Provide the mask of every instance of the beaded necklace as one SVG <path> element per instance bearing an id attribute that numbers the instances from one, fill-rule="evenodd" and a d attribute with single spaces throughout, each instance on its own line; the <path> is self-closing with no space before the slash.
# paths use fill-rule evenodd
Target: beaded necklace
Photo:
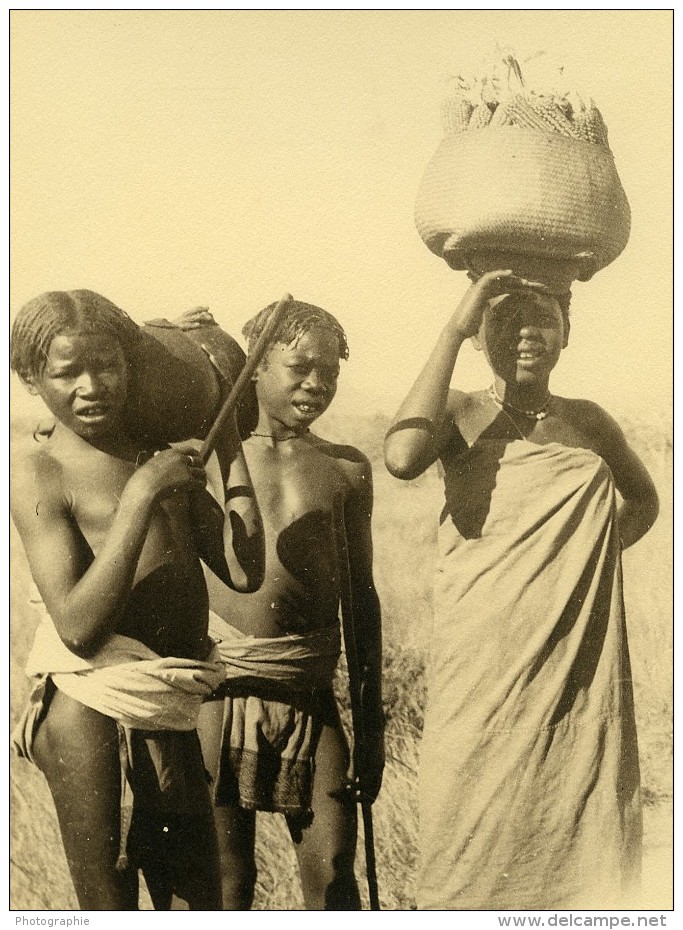
<path id="1" fill-rule="evenodd" d="M 280 437 L 273 434 L 261 433 L 253 431 L 248 438 L 254 437 L 271 439 L 276 442 L 282 442 L 302 437 L 308 434 L 309 430 L 307 429 L 302 432 Z"/>
<path id="2" fill-rule="evenodd" d="M 526 410 L 517 407 L 507 401 L 503 400 L 498 394 L 493 383 L 488 390 L 489 395 L 494 402 L 504 412 L 506 408 L 529 419 L 533 419 L 540 421 L 547 417 L 552 396 L 549 391 L 541 408 L 536 410 L 530 409 Z"/>

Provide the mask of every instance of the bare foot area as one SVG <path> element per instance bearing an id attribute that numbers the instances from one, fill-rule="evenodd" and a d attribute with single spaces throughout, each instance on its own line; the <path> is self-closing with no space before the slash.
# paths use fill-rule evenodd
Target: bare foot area
<path id="1" fill-rule="evenodd" d="M 10 886 L 11 908 L 16 909 L 73 909 L 77 907 L 64 856 L 49 792 L 39 772 L 27 763 L 12 759 L 12 809 Z M 644 809 L 643 895 L 641 910 L 667 910 L 673 907 L 673 812 L 671 799 L 664 798 Z M 282 877 L 267 875 L 267 865 L 288 860 L 291 851 L 284 830 L 273 830 L 268 832 L 270 844 L 282 843 L 282 849 L 269 848 L 265 857 L 257 848 L 257 857 L 261 866 L 260 883 L 265 888 L 272 877 L 273 893 L 256 904 L 267 909 L 291 909 L 298 894 L 298 887 L 284 893 Z M 392 875 L 380 873 L 380 881 L 384 880 L 384 893 L 389 900 L 396 891 L 391 887 Z M 140 906 L 144 911 L 151 908 L 146 889 L 142 888 Z M 267 826 L 276 827 L 274 820 Z"/>

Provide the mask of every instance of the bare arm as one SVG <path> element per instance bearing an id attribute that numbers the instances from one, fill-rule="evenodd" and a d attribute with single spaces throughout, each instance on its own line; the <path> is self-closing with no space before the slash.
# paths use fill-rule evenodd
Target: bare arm
<path id="1" fill-rule="evenodd" d="M 375 588 L 372 571 L 373 553 L 371 526 L 373 498 L 371 465 L 366 459 L 362 465 L 353 489 L 345 501 L 344 516 L 348 555 L 348 562 L 361 681 L 361 707 L 365 745 L 354 745 L 354 771 L 363 795 L 371 800 L 375 799 L 380 790 L 384 765 L 384 716 L 382 700 L 382 638 L 380 602 Z"/>
<path id="2" fill-rule="evenodd" d="M 33 577 L 58 632 L 68 649 L 82 657 L 92 656 L 115 630 L 133 584 L 138 563 L 156 504 L 176 488 L 192 489 L 201 486 L 202 479 L 189 465 L 187 456 L 167 449 L 134 473 L 124 488 L 112 523 L 97 554 L 93 555 L 71 512 L 70 502 L 61 485 L 59 465 L 46 454 L 31 455 L 12 472 L 12 514 L 24 545 Z"/>
<path id="3" fill-rule="evenodd" d="M 613 474 L 616 486 L 623 500 L 619 509 L 619 523 L 620 535 L 623 548 L 628 548 L 645 535 L 652 527 L 658 515 L 659 509 L 659 501 L 655 485 L 644 464 L 630 446 L 617 422 L 597 405 L 592 405 L 592 415 L 590 421 L 590 429 L 595 439 L 596 448 L 609 466 Z"/>
<path id="4" fill-rule="evenodd" d="M 448 401 L 451 378 L 461 348 L 464 341 L 478 333 L 488 301 L 501 294 L 522 288 L 545 289 L 538 285 L 516 277 L 511 271 L 494 271 L 482 275 L 468 290 L 442 332 L 427 362 L 398 411 L 385 439 L 385 464 L 392 475 L 404 479 L 415 478 L 435 461 L 444 445 L 454 434 L 454 427 L 448 416 Z"/>
<path id="5" fill-rule="evenodd" d="M 244 593 L 252 593 L 262 585 L 265 569 L 265 545 L 261 516 L 246 462 L 242 450 L 234 419 L 219 436 L 215 449 L 220 465 L 223 485 L 224 513 L 209 492 L 203 491 L 192 496 L 192 515 L 195 544 L 202 560 L 231 589 Z M 183 331 L 217 324 L 207 307 L 197 306 L 174 318 L 172 323 Z M 214 366 L 221 369 L 207 349 L 207 353 Z M 216 542 L 222 538 L 222 547 Z"/>
<path id="6" fill-rule="evenodd" d="M 255 592 L 263 582 L 265 570 L 265 543 L 261 516 L 246 461 L 233 423 L 231 430 L 222 434 L 216 448 L 223 484 L 224 512 L 206 490 L 193 496 L 193 525 L 196 529 L 195 540 L 199 554 L 208 567 L 228 586 L 243 593 Z M 222 539 L 222 547 L 215 542 Z"/>

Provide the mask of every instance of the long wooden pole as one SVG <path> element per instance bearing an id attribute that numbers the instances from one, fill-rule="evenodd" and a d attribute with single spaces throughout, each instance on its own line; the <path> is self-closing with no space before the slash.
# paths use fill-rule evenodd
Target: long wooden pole
<path id="1" fill-rule="evenodd" d="M 273 309 L 256 343 L 248 356 L 244 366 L 236 380 L 201 446 L 200 455 L 202 462 L 206 464 L 215 446 L 219 434 L 229 416 L 234 413 L 241 395 L 259 364 L 271 342 L 278 325 L 289 302 L 293 299 L 290 293 L 286 293 Z"/>
<path id="2" fill-rule="evenodd" d="M 354 614 L 353 591 L 344 518 L 343 506 L 335 502 L 333 515 L 339 573 L 343 638 L 347 663 L 354 743 L 354 758 L 362 766 L 366 765 L 367 739 L 364 726 L 362 678 L 360 668 L 360 659 L 355 632 L 356 626 L 356 618 Z M 363 796 L 358 788 L 358 771 L 356 771 L 356 783 L 351 786 L 355 797 L 361 807 L 364 831 L 364 840 L 368 889 L 371 910 L 380 910 L 376 864 L 372 810 L 372 802 Z"/>

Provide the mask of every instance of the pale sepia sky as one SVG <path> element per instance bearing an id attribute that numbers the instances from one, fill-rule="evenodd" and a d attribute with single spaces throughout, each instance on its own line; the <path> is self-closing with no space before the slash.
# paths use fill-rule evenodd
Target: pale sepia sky
<path id="1" fill-rule="evenodd" d="M 556 392 L 593 398 L 618 414 L 659 415 L 669 409 L 671 388 L 671 136 L 672 24 L 670 11 L 383 11 L 15 12 L 11 12 L 11 314 L 42 290 L 87 287 L 104 293 L 139 321 L 205 303 L 235 336 L 247 318 L 286 292 L 334 311 L 348 331 L 352 356 L 344 372 L 336 405 L 357 412 L 392 411 L 405 393 L 467 283 L 463 273 L 451 271 L 423 245 L 413 225 L 413 207 L 420 178 L 441 137 L 440 106 L 448 75 L 473 68 L 499 45 L 514 49 L 521 60 L 542 49 L 569 69 L 581 91 L 594 97 L 607 122 L 612 150 L 633 214 L 630 244 L 614 264 L 574 290 L 572 337 L 552 384 Z M 468 389 L 489 383 L 480 358 L 468 350 L 459 383 Z"/>

